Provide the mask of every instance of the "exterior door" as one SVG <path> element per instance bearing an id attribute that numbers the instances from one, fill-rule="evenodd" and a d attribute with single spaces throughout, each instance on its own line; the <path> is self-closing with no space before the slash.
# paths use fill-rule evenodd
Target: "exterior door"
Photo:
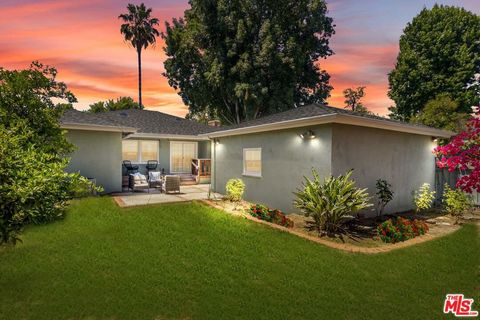
<path id="1" fill-rule="evenodd" d="M 197 142 L 172 141 L 170 144 L 170 171 L 173 173 L 191 173 L 191 165 L 192 159 L 197 158 Z"/>

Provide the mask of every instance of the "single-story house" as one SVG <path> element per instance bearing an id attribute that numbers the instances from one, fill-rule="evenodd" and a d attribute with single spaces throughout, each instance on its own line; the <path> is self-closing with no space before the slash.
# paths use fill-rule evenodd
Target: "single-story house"
<path id="1" fill-rule="evenodd" d="M 314 167 L 322 177 L 342 174 L 350 169 L 354 169 L 353 177 L 359 187 L 367 188 L 370 195 L 375 195 L 375 183 L 377 179 L 386 179 L 392 186 L 395 196 L 388 208 L 392 211 L 404 211 L 412 208 L 412 191 L 417 189 L 424 183 L 430 183 L 434 188 L 436 180 L 434 155 L 432 151 L 436 144 L 436 138 L 449 138 L 453 133 L 420 125 L 414 125 L 370 115 L 364 115 L 315 103 L 228 127 L 213 127 L 154 111 L 138 110 L 114 111 L 96 114 L 88 114 L 73 110 L 68 111 L 62 119 L 62 126 L 68 130 L 68 139 L 78 147 L 73 155 L 69 170 L 93 178 L 109 192 L 120 191 L 122 183 L 122 160 L 129 160 L 143 166 L 146 160 L 157 159 L 167 173 L 190 173 L 192 158 L 211 158 L 212 166 L 211 186 L 214 192 L 225 193 L 225 183 L 231 178 L 241 178 L 246 184 L 245 199 L 289 212 L 295 211 L 292 205 L 294 198 L 293 192 L 302 186 L 303 176 L 311 176 L 311 171 Z"/>
<path id="2" fill-rule="evenodd" d="M 224 193 L 227 180 L 234 177 L 241 178 L 246 185 L 245 199 L 263 204 L 289 212 L 293 212 L 294 191 L 301 187 L 305 176 L 312 177 L 311 171 L 314 167 L 322 177 L 344 174 L 350 169 L 354 169 L 353 177 L 359 187 L 366 188 L 372 197 L 376 191 L 375 185 L 377 179 L 384 179 L 391 183 L 395 195 L 393 201 L 387 206 L 390 211 L 401 212 L 412 208 L 412 191 L 417 189 L 424 183 L 428 183 L 435 188 L 435 160 L 432 152 L 436 144 L 436 138 L 449 138 L 454 133 L 419 125 L 414 125 L 370 115 L 363 115 L 345 110 L 316 104 L 312 104 L 228 127 L 201 135 L 214 141 L 212 149 L 212 181 L 213 191 Z"/>
<path id="3" fill-rule="evenodd" d="M 71 161 L 67 171 L 72 172 L 78 172 L 84 176 L 94 179 L 97 184 L 102 186 L 107 193 L 122 191 L 122 176 L 126 176 L 126 170 L 122 164 L 123 160 L 129 160 L 135 165 L 139 165 L 139 171 L 145 173 L 145 166 L 148 160 L 158 160 L 158 170 L 164 170 L 166 174 L 187 174 L 191 172 L 191 163 L 193 158 L 210 158 L 210 142 L 208 137 L 201 137 L 200 134 L 208 132 L 216 128 L 193 121 L 159 112 L 144 110 L 123 110 L 92 114 L 75 110 L 67 110 L 61 120 L 61 127 L 67 130 L 67 139 L 75 145 L 76 149 L 71 156 Z"/>

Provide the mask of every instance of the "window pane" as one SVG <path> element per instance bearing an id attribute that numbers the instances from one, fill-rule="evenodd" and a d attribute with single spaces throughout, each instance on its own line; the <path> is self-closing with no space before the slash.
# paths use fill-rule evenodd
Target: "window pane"
<path id="1" fill-rule="evenodd" d="M 248 149 L 244 151 L 244 172 L 246 173 L 250 173 L 261 174 L 261 150 L 259 149 L 252 149 L 248 150 Z"/>
<path id="2" fill-rule="evenodd" d="M 138 141 L 132 140 L 123 140 L 122 143 L 122 160 L 129 160 L 133 162 L 137 162 L 138 160 Z"/>
<path id="3" fill-rule="evenodd" d="M 142 162 L 145 162 L 149 160 L 157 160 L 158 158 L 158 142 L 156 141 L 141 141 L 141 158 Z"/>

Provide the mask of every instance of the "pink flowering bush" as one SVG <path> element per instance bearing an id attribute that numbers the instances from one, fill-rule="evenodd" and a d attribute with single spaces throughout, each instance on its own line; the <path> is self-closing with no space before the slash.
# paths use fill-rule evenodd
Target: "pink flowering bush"
<path id="1" fill-rule="evenodd" d="M 471 193 L 475 190 L 480 191 L 480 119 L 478 111 L 477 111 L 475 116 L 469 120 L 464 131 L 453 137 L 449 143 L 443 146 L 438 146 L 434 152 L 438 158 L 437 165 L 440 168 L 448 168 L 449 171 L 452 172 L 458 169 L 466 173 L 466 174 L 459 179 L 456 186 L 466 192 Z"/>

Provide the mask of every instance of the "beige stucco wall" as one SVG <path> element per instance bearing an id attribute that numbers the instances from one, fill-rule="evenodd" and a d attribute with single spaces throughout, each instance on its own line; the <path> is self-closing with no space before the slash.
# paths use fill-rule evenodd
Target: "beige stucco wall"
<path id="1" fill-rule="evenodd" d="M 67 133 L 67 139 L 76 146 L 76 150 L 70 155 L 71 159 L 70 163 L 67 169 L 68 172 L 78 172 L 82 175 L 91 178 L 95 178 L 98 185 L 102 186 L 106 192 L 116 192 L 122 190 L 122 173 L 121 150 L 122 146 L 121 141 L 122 140 L 121 133 L 117 132 L 90 131 L 84 130 L 69 130 Z"/>
<path id="2" fill-rule="evenodd" d="M 419 188 L 424 183 L 430 183 L 433 189 L 435 185 L 435 164 L 432 152 L 435 145 L 431 137 L 371 128 L 334 124 L 332 128 L 332 173 L 336 175 L 344 173 L 351 168 L 355 169 L 353 176 L 358 186 L 368 188 L 369 193 L 374 196 L 376 191 L 375 184 L 377 179 L 382 178 L 392 184 L 392 188 L 395 193 L 393 201 L 387 207 L 385 212 L 401 212 L 412 208 L 412 191 Z"/>
<path id="3" fill-rule="evenodd" d="M 213 175 L 212 183 L 214 190 L 221 193 L 225 193 L 225 185 L 229 178 L 241 178 L 246 185 L 245 200 L 261 203 L 288 212 L 295 212 L 292 203 L 294 199 L 293 193 L 301 185 L 304 175 L 310 176 L 312 167 L 316 168 L 321 175 L 329 175 L 331 168 L 331 129 L 329 125 L 323 125 L 314 127 L 293 129 L 220 138 L 219 143 L 212 146 L 212 158 L 214 158 Z M 243 148 L 262 148 L 262 177 L 255 177 L 243 176 Z M 313 140 L 302 140 L 298 135 L 308 129 L 312 129 L 318 137 Z"/>

